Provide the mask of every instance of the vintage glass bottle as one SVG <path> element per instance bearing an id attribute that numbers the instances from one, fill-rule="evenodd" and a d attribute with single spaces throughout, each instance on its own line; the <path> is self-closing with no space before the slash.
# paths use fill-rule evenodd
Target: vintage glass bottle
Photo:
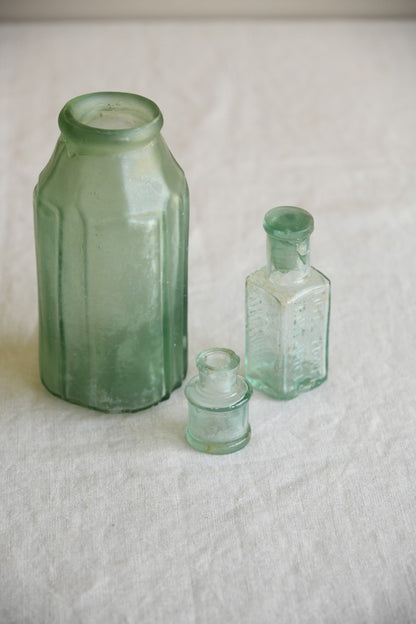
<path id="1" fill-rule="evenodd" d="M 246 349 L 245 372 L 247 378 L 254 387 L 277 399 L 290 399 L 321 384 L 327 377 L 329 312 L 330 308 L 330 280 L 310 265 L 309 238 L 314 226 L 312 215 L 298 207 L 283 206 L 272 209 L 266 214 L 263 225 L 267 235 L 267 265 L 249 276 L 246 281 Z"/>
<path id="2" fill-rule="evenodd" d="M 187 286 L 188 190 L 183 172 L 174 159 L 160 134 L 163 118 L 157 105 L 146 98 L 129 93 L 105 92 L 80 96 L 68 102 L 59 115 L 60 137 L 50 161 L 42 172 L 34 192 L 34 204 L 39 306 L 39 357 L 42 382 L 53 394 L 75 403 L 108 412 L 136 411 L 157 403 L 168 396 L 184 380 L 187 364 Z"/>
<path id="3" fill-rule="evenodd" d="M 210 348 L 200 353 L 196 361 L 199 374 L 191 379 L 185 387 L 185 393 L 188 403 L 189 418 L 186 433 L 187 440 L 191 446 L 197 450 L 212 454 L 225 454 L 237 451 L 244 447 L 250 441 L 251 431 L 249 420 L 249 400 L 252 394 L 252 389 L 250 385 L 238 372 L 240 358 L 233 350 L 221 348 Z"/>

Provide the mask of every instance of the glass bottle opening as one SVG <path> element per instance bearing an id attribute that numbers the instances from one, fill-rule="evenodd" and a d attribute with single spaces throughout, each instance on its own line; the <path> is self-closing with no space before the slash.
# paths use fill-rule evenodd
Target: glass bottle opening
<path id="1" fill-rule="evenodd" d="M 263 227 L 268 235 L 282 240 L 293 241 L 297 241 L 302 240 L 310 236 L 314 227 L 314 223 L 312 215 L 305 210 L 297 207 L 289 206 L 280 206 L 273 209 L 266 213 L 264 220 Z"/>
<path id="2" fill-rule="evenodd" d="M 199 370 L 207 373 L 212 372 L 228 371 L 237 369 L 240 362 L 239 356 L 230 349 L 214 348 L 203 351 L 197 356 L 197 367 Z"/>
<path id="3" fill-rule="evenodd" d="M 274 273 L 275 278 L 284 279 L 288 284 L 302 279 L 308 275 L 310 268 L 309 238 L 314 226 L 313 216 L 301 208 L 289 206 L 282 206 L 271 209 L 265 216 L 263 226 L 267 234 L 267 275 Z"/>
<path id="4" fill-rule="evenodd" d="M 135 94 L 115 92 L 99 92 L 79 96 L 69 101 L 62 110 L 59 116 L 59 126 L 63 135 L 73 141 L 83 143 L 129 144 L 149 140 L 159 132 L 163 122 L 163 117 L 157 105 L 149 99 Z"/>
<path id="5" fill-rule="evenodd" d="M 212 348 L 201 352 L 198 356 L 196 362 L 199 373 L 199 384 L 204 391 L 216 393 L 229 393 L 233 391 L 237 382 L 237 372 L 240 361 L 239 356 L 229 349 L 219 348 Z"/>

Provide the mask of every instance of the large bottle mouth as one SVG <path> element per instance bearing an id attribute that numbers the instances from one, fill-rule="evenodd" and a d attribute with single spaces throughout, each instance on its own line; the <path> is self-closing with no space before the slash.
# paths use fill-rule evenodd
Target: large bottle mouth
<path id="1" fill-rule="evenodd" d="M 160 130 L 163 124 L 163 118 L 160 110 L 154 102 L 142 96 L 134 94 L 117 92 L 98 92 L 79 96 L 70 100 L 60 112 L 58 121 L 63 137 L 76 144 L 100 146 L 118 146 L 125 149 L 133 148 L 136 144 L 150 141 Z"/>

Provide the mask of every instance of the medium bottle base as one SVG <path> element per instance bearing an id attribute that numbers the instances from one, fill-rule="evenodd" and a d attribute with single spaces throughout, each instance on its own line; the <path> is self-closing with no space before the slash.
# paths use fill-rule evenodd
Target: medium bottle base
<path id="1" fill-rule="evenodd" d="M 327 378 L 327 376 L 316 380 L 305 380 L 294 389 L 286 392 L 274 388 L 257 379 L 247 375 L 247 379 L 256 389 L 273 398 L 279 400 L 290 400 L 306 392 L 308 392 L 321 385 Z"/>

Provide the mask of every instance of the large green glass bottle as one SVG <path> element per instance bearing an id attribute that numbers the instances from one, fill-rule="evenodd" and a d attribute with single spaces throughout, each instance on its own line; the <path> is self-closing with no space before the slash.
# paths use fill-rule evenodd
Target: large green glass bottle
<path id="1" fill-rule="evenodd" d="M 197 450 L 212 454 L 225 454 L 237 451 L 244 447 L 250 441 L 251 431 L 249 420 L 248 402 L 252 394 L 252 389 L 245 379 L 237 374 L 240 361 L 239 356 L 230 349 L 218 348 L 211 348 L 199 353 L 196 362 L 199 374 L 191 379 L 185 387 L 185 394 L 188 401 L 188 409 L 189 417 L 186 435 L 189 444 Z"/>
<path id="2" fill-rule="evenodd" d="M 34 202 L 39 304 L 39 357 L 42 382 L 51 392 L 69 401 L 108 412 L 134 411 L 148 407 L 168 397 L 172 390 L 180 385 L 187 371 L 187 289 L 188 189 L 183 172 L 174 159 L 160 134 L 163 118 L 157 105 L 146 98 L 133 94 L 109 92 L 83 95 L 68 102 L 59 115 L 60 137 L 51 159 L 41 174 L 34 193 Z"/>

